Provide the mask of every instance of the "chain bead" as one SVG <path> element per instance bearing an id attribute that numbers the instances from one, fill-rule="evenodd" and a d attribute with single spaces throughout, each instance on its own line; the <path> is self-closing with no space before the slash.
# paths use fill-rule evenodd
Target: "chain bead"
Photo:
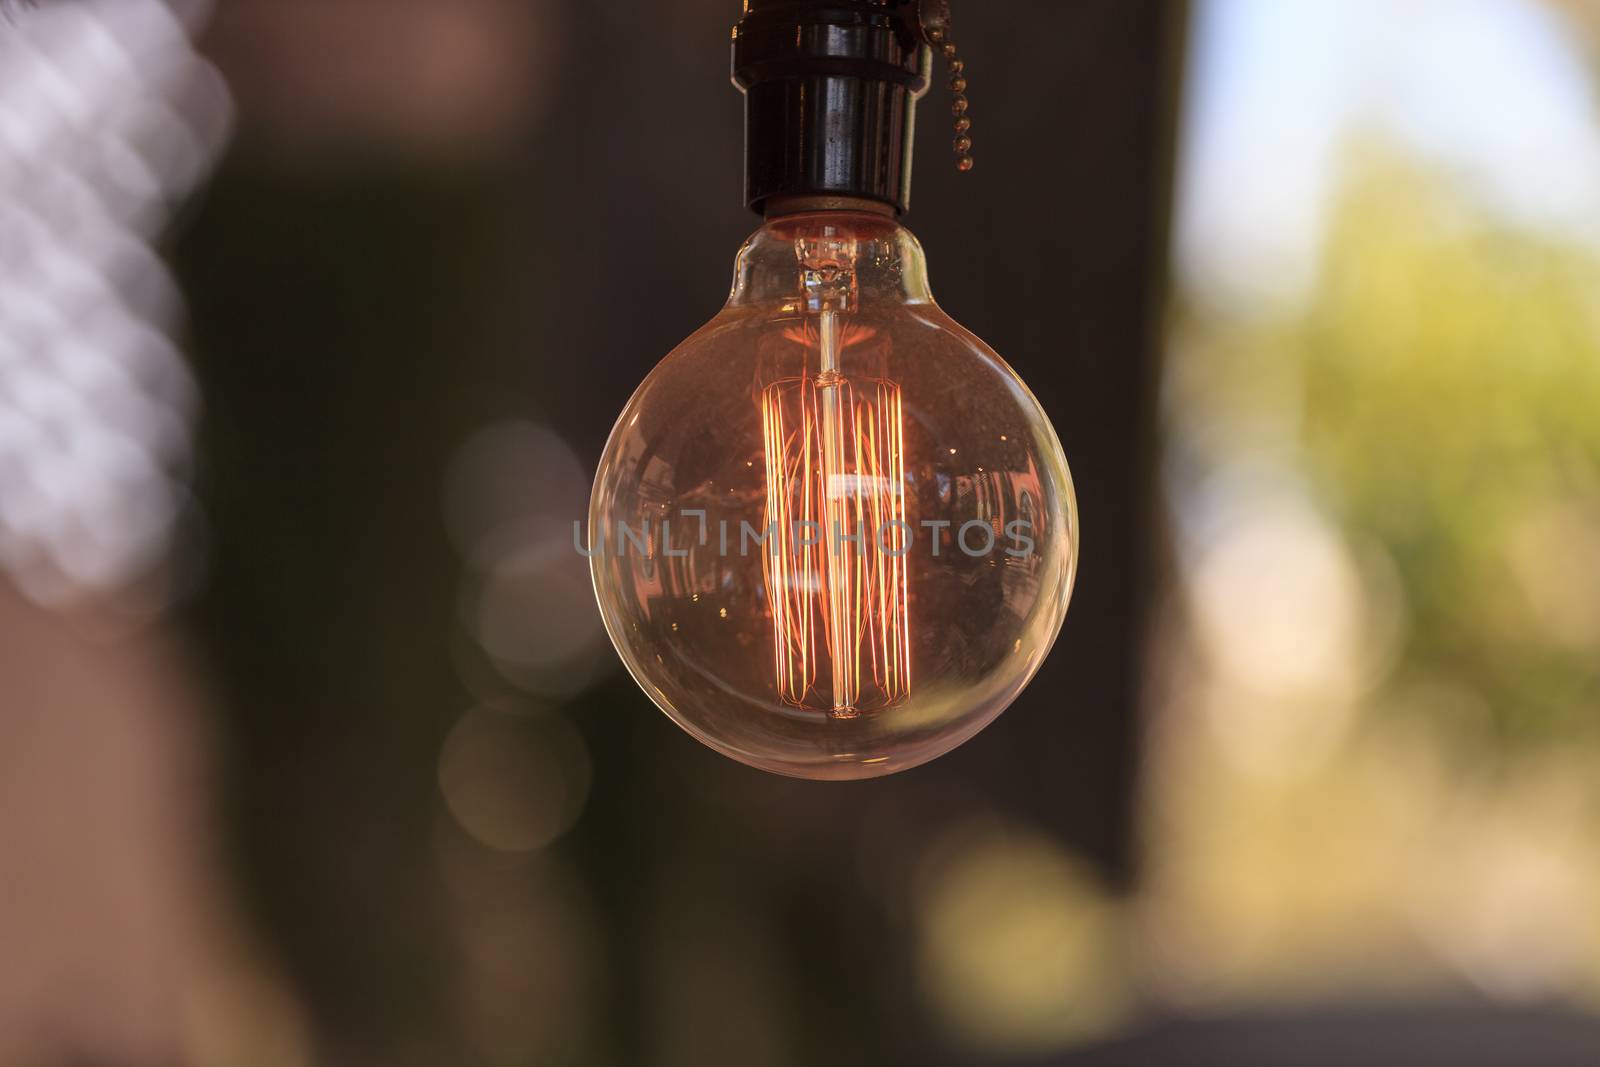
<path id="1" fill-rule="evenodd" d="M 947 61 L 950 76 L 948 86 L 952 94 L 951 107 L 956 135 L 952 143 L 958 171 L 970 171 L 974 165 L 970 153 L 972 140 L 968 133 L 972 120 L 967 116 L 969 102 L 965 94 L 968 84 L 965 74 L 965 62 L 957 57 L 957 46 L 948 39 L 949 35 L 946 26 L 940 25 L 926 28 L 926 39 Z"/>

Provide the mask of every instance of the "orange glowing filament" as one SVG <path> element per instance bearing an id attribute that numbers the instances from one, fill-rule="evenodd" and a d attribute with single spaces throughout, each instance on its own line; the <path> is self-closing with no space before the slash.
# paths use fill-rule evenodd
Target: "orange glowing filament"
<path id="1" fill-rule="evenodd" d="M 767 492 L 766 525 L 771 540 L 762 565 L 774 628 L 774 682 L 783 701 L 845 718 L 893 704 L 906 696 L 911 682 L 907 570 L 912 533 L 905 520 L 903 419 L 899 386 L 883 380 L 850 381 L 837 373 L 832 324 L 824 321 L 821 374 L 772 382 L 761 393 Z"/>

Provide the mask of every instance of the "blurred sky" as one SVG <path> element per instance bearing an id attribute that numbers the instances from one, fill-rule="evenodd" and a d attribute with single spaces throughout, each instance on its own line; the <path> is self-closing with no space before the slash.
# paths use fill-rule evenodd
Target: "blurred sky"
<path id="1" fill-rule="evenodd" d="M 1179 184 L 1177 264 L 1190 294 L 1224 300 L 1291 297 L 1311 279 L 1325 207 L 1341 178 L 1339 151 L 1355 128 L 1380 132 L 1459 174 L 1488 204 L 1521 222 L 1546 225 L 1600 244 L 1600 138 L 1595 120 L 1596 96 L 1579 49 L 1556 11 L 1532 0 L 1202 0 L 1196 10 Z"/>

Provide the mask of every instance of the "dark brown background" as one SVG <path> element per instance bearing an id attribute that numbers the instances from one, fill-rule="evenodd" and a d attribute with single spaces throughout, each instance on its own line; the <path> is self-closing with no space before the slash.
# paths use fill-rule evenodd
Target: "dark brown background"
<path id="1" fill-rule="evenodd" d="M 239 139 L 177 249 L 208 406 L 202 485 L 213 529 L 213 581 L 193 621 L 224 698 L 228 823 L 244 885 L 317 1025 L 364 1062 L 472 1062 L 450 975 L 459 932 L 442 917 L 434 858 L 439 744 L 469 700 L 450 652 L 459 566 L 439 520 L 439 488 L 452 447 L 485 421 L 524 416 L 554 427 L 592 468 L 622 402 L 658 359 L 717 309 L 727 290 L 733 252 L 758 221 L 740 205 L 741 101 L 726 76 L 731 3 L 551 2 L 517 13 L 479 3 L 499 39 L 463 64 L 503 114 L 396 72 L 431 31 L 419 5 L 345 5 L 342 19 L 297 4 L 224 7 L 209 44 L 240 95 Z M 592 1015 L 568 1063 L 766 1062 L 752 985 L 777 989 L 788 1036 L 782 1062 L 839 1064 L 967 1062 L 917 996 L 904 898 L 919 849 L 956 820 L 990 810 L 1035 824 L 1089 859 L 1113 888 L 1135 877 L 1131 811 L 1138 754 L 1139 653 L 1152 555 L 1153 400 L 1184 4 L 1159 0 L 1039 1 L 957 5 L 956 39 L 968 64 L 977 168 L 957 175 L 950 156 L 947 95 L 937 86 L 922 105 L 910 226 L 924 241 L 939 302 L 1016 365 L 1054 419 L 1073 468 L 1084 520 L 1081 578 L 1062 638 L 1038 679 L 998 725 L 936 764 L 886 781 L 829 786 L 781 780 L 729 763 L 681 735 L 618 670 L 569 707 L 593 753 L 594 787 L 583 819 L 556 847 L 576 873 L 594 953 L 581 1002 Z"/>

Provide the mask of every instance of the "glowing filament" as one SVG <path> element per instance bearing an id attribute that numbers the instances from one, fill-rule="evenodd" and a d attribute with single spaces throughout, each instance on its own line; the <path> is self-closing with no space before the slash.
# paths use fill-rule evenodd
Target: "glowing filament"
<path id="1" fill-rule="evenodd" d="M 911 532 L 905 521 L 903 434 L 900 390 L 894 383 L 877 380 L 850 381 L 838 374 L 832 331 L 824 325 L 822 372 L 814 377 L 785 379 L 766 386 L 762 398 L 767 495 L 766 526 L 772 540 L 762 558 L 774 629 L 774 681 L 784 702 L 846 718 L 895 703 L 907 694 L 911 680 L 907 568 Z"/>

